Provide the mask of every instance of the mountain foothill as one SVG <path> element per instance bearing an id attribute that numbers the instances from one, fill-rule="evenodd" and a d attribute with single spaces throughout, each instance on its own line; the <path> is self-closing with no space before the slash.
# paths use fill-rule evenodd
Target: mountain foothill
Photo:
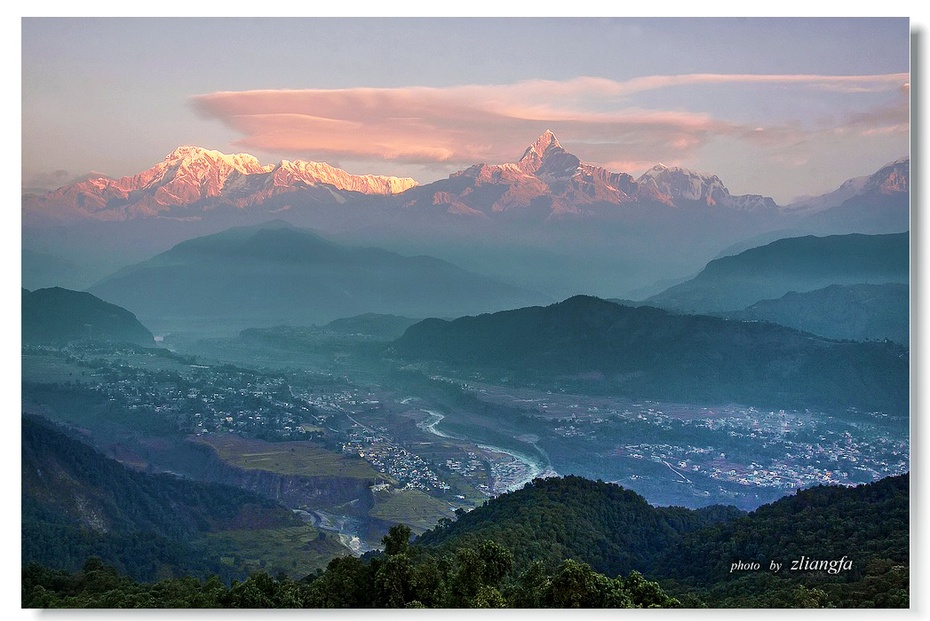
<path id="1" fill-rule="evenodd" d="M 106 302 L 87 292 L 74 291 L 58 287 L 53 287 L 34 291 L 22 290 L 22 344 L 59 344 L 83 340 L 96 340 L 154 346 L 154 336 L 130 311 L 117 305 Z"/>

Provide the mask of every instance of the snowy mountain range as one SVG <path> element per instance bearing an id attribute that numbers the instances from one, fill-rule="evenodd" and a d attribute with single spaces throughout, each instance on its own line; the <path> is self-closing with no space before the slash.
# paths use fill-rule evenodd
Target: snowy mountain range
<path id="1" fill-rule="evenodd" d="M 564 149 L 552 131 L 545 131 L 512 162 L 474 165 L 433 183 L 418 185 L 411 179 L 351 174 L 324 163 L 287 161 L 265 166 L 249 154 L 228 155 L 199 147 L 180 147 L 155 166 L 137 175 L 115 179 L 98 175 L 44 194 L 22 194 L 23 281 L 28 289 L 55 286 L 83 288 L 123 266 L 146 260 L 188 239 L 278 219 L 329 235 L 343 243 L 381 247 L 404 255 L 431 255 L 480 274 L 558 298 L 582 291 L 608 298 L 658 293 L 657 283 L 691 277 L 726 248 L 744 249 L 788 236 L 899 233 L 910 228 L 909 162 L 906 157 L 868 176 L 852 180 L 831 193 L 783 207 L 763 195 L 732 195 L 720 177 L 658 164 L 638 177 L 586 163 Z"/>
<path id="2" fill-rule="evenodd" d="M 717 176 L 702 175 L 682 168 L 669 168 L 660 164 L 636 179 L 627 173 L 618 173 L 581 161 L 563 148 L 554 134 L 547 130 L 528 148 L 517 162 L 493 165 L 477 164 L 440 181 L 411 190 L 407 206 L 427 203 L 445 207 L 447 212 L 462 215 L 489 216 L 497 213 L 536 207 L 547 211 L 548 217 L 597 213 L 614 206 L 628 204 L 659 203 L 672 207 L 694 204 L 745 211 L 760 209 L 778 209 L 772 199 L 756 195 L 732 196 Z"/>
<path id="3" fill-rule="evenodd" d="M 171 153 L 160 163 L 136 175 L 116 179 L 97 177 L 41 195 L 28 194 L 23 197 L 24 215 L 66 219 L 122 220 L 161 216 L 177 207 L 201 205 L 206 209 L 222 204 L 242 209 L 262 203 L 272 196 L 287 193 L 321 189 L 336 202 L 344 202 L 346 193 L 385 195 L 399 193 L 416 185 L 413 179 L 368 175 L 353 175 L 324 163 L 284 160 L 275 165 L 263 165 L 253 156 L 246 154 L 229 155 L 195 146 L 181 146 Z"/>
<path id="4" fill-rule="evenodd" d="M 744 212 L 780 212 L 808 215 L 840 204 L 850 198 L 868 192 L 907 192 L 910 161 L 904 157 L 870 176 L 852 179 L 831 193 L 818 197 L 808 197 L 781 209 L 771 198 L 755 195 L 732 196 L 719 177 L 659 164 L 637 178 L 585 163 L 563 148 L 553 133 L 547 130 L 528 148 L 517 162 L 497 164 L 476 164 L 439 181 L 418 187 L 413 179 L 370 175 L 353 175 L 324 163 L 286 160 L 266 166 L 249 154 L 228 154 L 193 146 L 181 146 L 152 168 L 132 176 L 116 179 L 100 176 L 44 194 L 24 194 L 22 203 L 25 222 L 87 219 L 113 221 L 155 217 L 198 218 L 217 206 L 246 210 L 266 203 L 275 198 L 275 208 L 282 208 L 282 201 L 340 204 L 368 197 L 385 197 L 398 207 L 418 207 L 459 216 L 492 217 L 497 213 L 529 210 L 549 218 L 602 212 L 612 206 L 632 204 L 661 204 L 670 207 L 696 206 Z"/>
<path id="5" fill-rule="evenodd" d="M 820 196 L 798 198 L 786 207 L 787 211 L 798 213 L 813 213 L 836 207 L 848 200 L 865 194 L 884 195 L 890 195 L 908 192 L 909 184 L 909 157 L 903 157 L 884 166 L 873 174 L 849 179 L 834 191 Z"/>

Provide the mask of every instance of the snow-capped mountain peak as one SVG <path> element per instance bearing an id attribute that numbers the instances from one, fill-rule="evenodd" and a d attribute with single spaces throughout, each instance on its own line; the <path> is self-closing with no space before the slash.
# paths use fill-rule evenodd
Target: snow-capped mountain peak
<path id="1" fill-rule="evenodd" d="M 616 173 L 595 165 L 584 163 L 577 157 L 563 148 L 552 131 L 547 130 L 526 149 L 518 162 L 493 165 L 479 164 L 450 176 L 457 190 L 451 191 L 444 180 L 427 186 L 434 190 L 431 199 L 432 204 L 450 205 L 455 213 L 494 213 L 548 203 L 552 215 L 590 213 L 611 204 L 616 205 L 628 203 L 662 203 L 672 207 L 695 203 L 737 211 L 776 210 L 773 200 L 759 195 L 732 196 L 717 176 L 700 174 L 683 168 L 657 164 L 637 179 L 626 173 Z M 472 194 L 480 186 L 496 186 L 502 190 L 491 206 L 482 204 L 474 197 L 488 194 Z M 460 189 L 462 179 L 473 178 L 472 185 L 464 190 Z"/>
<path id="2" fill-rule="evenodd" d="M 189 166 L 198 163 L 214 166 L 224 166 L 244 174 L 253 174 L 270 171 L 271 166 L 262 166 L 258 159 L 251 155 L 243 153 L 229 155 L 213 150 L 191 145 L 184 145 L 177 148 L 165 158 L 164 163 L 170 166 L 176 164 Z"/>
<path id="3" fill-rule="evenodd" d="M 797 198 L 784 208 L 787 213 L 809 214 L 827 210 L 840 205 L 846 201 L 857 197 L 870 194 L 889 195 L 907 192 L 909 187 L 909 156 L 905 156 L 885 165 L 873 174 L 850 179 L 841 184 L 836 190 L 819 196 L 805 196 Z"/>
<path id="4" fill-rule="evenodd" d="M 525 170 L 529 172 L 535 172 L 542 164 L 545 159 L 551 154 L 565 152 L 554 133 L 547 129 L 544 133 L 539 136 L 536 141 L 527 148 L 519 161 L 519 165 Z"/>
<path id="5" fill-rule="evenodd" d="M 659 163 L 644 173 L 636 180 L 637 188 L 636 197 L 641 200 L 651 200 L 674 206 L 680 201 L 693 201 L 715 207 L 722 207 L 742 211 L 754 211 L 758 209 L 775 209 L 776 205 L 772 199 L 758 195 L 732 196 L 718 176 L 699 173 L 682 167 L 670 167 Z"/>
<path id="6" fill-rule="evenodd" d="M 64 187 L 41 196 L 24 196 L 24 211 L 50 218 L 88 218 L 102 220 L 121 220 L 162 215 L 177 208 L 189 210 L 192 205 L 207 201 L 212 205 L 226 205 L 241 208 L 260 203 L 273 196 L 321 185 L 324 191 L 336 201 L 346 200 L 338 194 L 344 191 L 381 195 L 398 193 L 417 185 L 413 179 L 369 175 L 357 176 L 323 163 L 284 160 L 277 165 L 262 165 L 257 158 L 248 154 L 225 154 L 218 151 L 185 144 L 175 149 L 156 165 L 136 175 L 114 179 L 100 177 Z M 198 207 L 189 217 L 197 217 Z"/>
<path id="7" fill-rule="evenodd" d="M 521 161 L 535 153 L 538 157 L 542 157 L 549 149 L 556 148 L 562 148 L 556 136 L 552 131 L 547 129 L 544 133 L 540 135 L 534 143 L 527 148 L 522 157 Z"/>
<path id="8" fill-rule="evenodd" d="M 718 177 L 714 175 L 704 175 L 679 167 L 669 167 L 661 163 L 656 165 L 638 178 L 637 182 L 644 190 L 656 193 L 656 197 L 666 197 L 670 201 L 681 199 L 699 201 L 705 201 L 709 204 L 716 204 L 715 194 L 724 193 L 728 194 L 728 191 Z"/>
<path id="9" fill-rule="evenodd" d="M 288 185 L 296 181 L 311 185 L 322 183 L 334 186 L 338 189 L 359 192 L 367 194 L 397 194 L 415 186 L 416 182 L 410 178 L 401 178 L 376 175 L 354 175 L 325 163 L 308 161 L 295 161 L 283 160 L 280 164 L 272 168 L 274 172 L 275 182 L 280 185 Z"/>

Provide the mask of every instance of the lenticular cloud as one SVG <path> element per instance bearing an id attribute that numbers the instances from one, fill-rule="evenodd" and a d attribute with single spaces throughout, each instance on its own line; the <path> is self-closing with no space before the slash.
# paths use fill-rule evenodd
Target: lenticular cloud
<path id="1" fill-rule="evenodd" d="M 508 161 L 526 140 L 543 126 L 558 126 L 560 135 L 580 146 L 578 154 L 593 162 L 605 161 L 599 156 L 610 153 L 644 161 L 668 159 L 669 151 L 682 158 L 717 138 L 728 137 L 759 143 L 762 137 L 785 136 L 786 121 L 772 118 L 762 134 L 757 123 L 751 126 L 678 107 L 672 110 L 648 108 L 635 102 L 638 92 L 715 85 L 742 88 L 794 88 L 815 99 L 827 93 L 843 93 L 851 99 L 862 93 L 898 93 L 909 78 L 906 74 L 863 76 L 689 74 L 674 76 L 648 76 L 622 81 L 585 77 L 564 81 L 535 80 L 506 85 L 467 85 L 441 88 L 429 87 L 269 90 L 212 93 L 192 98 L 193 106 L 202 117 L 217 119 L 241 134 L 238 146 L 270 152 L 306 155 L 325 160 L 345 158 L 386 160 L 409 164 L 456 164 Z M 874 115 L 876 126 L 867 130 L 880 131 L 881 115 Z M 790 140 L 795 143 L 802 137 L 792 130 Z M 861 111 L 856 118 L 869 118 Z"/>

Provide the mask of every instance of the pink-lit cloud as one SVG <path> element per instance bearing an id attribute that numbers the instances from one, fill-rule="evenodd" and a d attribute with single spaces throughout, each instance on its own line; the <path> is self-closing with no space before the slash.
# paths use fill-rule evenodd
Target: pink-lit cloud
<path id="1" fill-rule="evenodd" d="M 682 160 L 717 138 L 731 138 L 770 148 L 796 146 L 823 132 L 854 132 L 862 136 L 908 129 L 908 73 L 865 76 L 692 74 L 644 77 L 623 81 L 586 77 L 563 81 L 535 80 L 505 85 L 468 85 L 443 88 L 425 87 L 271 90 L 214 93 L 193 97 L 192 104 L 203 117 L 219 120 L 242 135 L 236 147 L 304 159 L 335 160 L 383 160 L 404 164 L 435 165 L 466 165 L 478 162 L 496 163 L 514 160 L 533 137 L 549 127 L 583 160 L 604 165 Z M 812 129 L 795 122 L 773 119 L 765 125 L 748 125 L 681 108 L 670 110 L 648 109 L 633 103 L 634 95 L 650 90 L 725 84 L 753 87 L 772 85 L 823 92 L 857 94 L 887 92 L 899 102 L 870 110 L 848 111 L 827 126 Z"/>

